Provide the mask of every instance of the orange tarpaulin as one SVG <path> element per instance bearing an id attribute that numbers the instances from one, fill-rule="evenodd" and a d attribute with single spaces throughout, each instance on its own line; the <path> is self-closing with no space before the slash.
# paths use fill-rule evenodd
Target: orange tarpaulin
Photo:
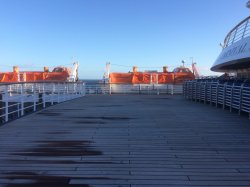
<path id="1" fill-rule="evenodd" d="M 173 73 L 160 73 L 162 74 L 158 74 L 158 84 L 162 84 L 173 83 L 174 81 L 174 77 Z"/>
<path id="2" fill-rule="evenodd" d="M 15 72 L 10 72 L 8 73 L 0 73 L 0 82 L 17 82 L 18 80 L 18 74 Z"/>
<path id="3" fill-rule="evenodd" d="M 111 73 L 110 76 L 110 82 L 115 83 L 123 84 L 124 83 L 131 83 L 132 81 L 132 74 L 130 73 Z"/>
<path id="4" fill-rule="evenodd" d="M 26 73 L 21 73 L 22 76 L 20 76 L 20 81 L 24 81 L 28 82 L 39 81 L 67 81 L 67 79 L 69 75 L 67 72 L 24 72 Z"/>
<path id="5" fill-rule="evenodd" d="M 49 73 L 44 73 L 44 80 L 63 81 L 67 81 L 67 79 L 69 76 L 70 75 L 66 72 L 47 72 Z"/>
<path id="6" fill-rule="evenodd" d="M 21 76 L 20 77 L 20 81 L 25 81 L 30 82 L 35 81 L 39 81 L 44 79 L 43 74 L 43 72 L 26 72 L 20 75 L 23 75 Z"/>
<path id="7" fill-rule="evenodd" d="M 150 74 L 146 73 L 133 73 L 132 83 L 135 84 L 143 84 L 141 83 L 146 84 L 150 84 Z"/>
<path id="8" fill-rule="evenodd" d="M 52 72 L 49 72 L 49 71 L 48 67 L 44 67 L 44 71 L 19 71 L 19 70 L 18 66 L 13 66 L 13 72 L 0 72 L 0 82 L 27 82 L 46 81 L 68 81 L 68 79 L 70 76 L 71 71 L 69 68 L 63 67 L 55 67 Z"/>
<path id="9" fill-rule="evenodd" d="M 157 84 L 155 83 L 162 84 L 173 83 L 174 81 L 174 74 L 172 73 L 153 73 L 141 72 L 138 72 L 134 73 L 111 73 L 110 76 L 110 83 L 123 84 L 150 84 L 152 83 Z"/>
<path id="10" fill-rule="evenodd" d="M 43 81 L 67 81 L 67 79 L 69 76 L 68 72 L 19 72 L 21 73 L 13 72 L 7 72 L 3 73 L 0 73 L 0 82 L 24 82 Z"/>

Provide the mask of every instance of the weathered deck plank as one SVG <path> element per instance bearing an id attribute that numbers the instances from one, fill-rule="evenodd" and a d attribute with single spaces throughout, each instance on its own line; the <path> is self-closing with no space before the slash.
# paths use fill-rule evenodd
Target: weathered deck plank
<path id="1" fill-rule="evenodd" d="M 57 186 L 113 187 L 170 186 L 250 186 L 250 123 L 248 119 L 222 110 L 187 101 L 178 96 L 151 96 L 125 95 L 115 96 L 99 96 L 90 96 L 63 103 L 46 109 L 40 112 L 29 115 L 0 127 L 0 186 Z"/>

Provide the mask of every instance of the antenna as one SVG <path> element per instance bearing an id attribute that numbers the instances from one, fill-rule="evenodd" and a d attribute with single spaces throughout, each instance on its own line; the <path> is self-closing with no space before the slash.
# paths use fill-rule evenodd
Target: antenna
<path id="1" fill-rule="evenodd" d="M 185 62 L 186 61 L 182 60 L 183 67 L 185 67 Z"/>

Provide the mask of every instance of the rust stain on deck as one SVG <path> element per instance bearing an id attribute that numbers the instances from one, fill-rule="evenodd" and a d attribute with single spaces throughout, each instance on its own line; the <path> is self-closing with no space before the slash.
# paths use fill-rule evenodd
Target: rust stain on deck
<path id="1" fill-rule="evenodd" d="M 28 156 L 87 156 L 102 155 L 102 152 L 98 150 L 95 150 L 95 147 L 90 145 L 93 142 L 89 141 L 71 141 L 73 140 L 68 141 L 64 140 L 66 141 L 41 141 L 38 143 L 42 143 L 37 146 L 37 147 L 24 150 L 19 153 L 15 154 L 17 155 Z"/>
<path id="2" fill-rule="evenodd" d="M 87 116 L 85 117 L 73 117 L 79 119 L 84 119 L 99 120 L 119 120 L 117 121 L 122 120 L 127 120 L 136 119 L 134 118 L 125 117 L 117 116 L 103 116 L 99 117 L 91 116 Z"/>
<path id="3" fill-rule="evenodd" d="M 70 184 L 70 180 L 75 179 L 87 179 L 85 180 L 91 179 L 96 180 L 100 179 L 104 179 L 106 180 L 110 178 L 102 177 L 73 177 L 61 176 L 41 175 L 34 172 L 28 172 L 24 171 L 22 172 L 10 172 L 2 173 L 6 176 L 4 178 L 12 181 L 19 180 L 24 180 L 24 181 L 23 183 L 15 184 L 15 183 L 4 185 L 7 187 L 38 187 L 51 186 L 69 187 L 67 186 L 74 187 L 91 187 L 90 185 L 86 184 Z M 25 182 L 27 180 L 31 181 L 29 182 Z"/>

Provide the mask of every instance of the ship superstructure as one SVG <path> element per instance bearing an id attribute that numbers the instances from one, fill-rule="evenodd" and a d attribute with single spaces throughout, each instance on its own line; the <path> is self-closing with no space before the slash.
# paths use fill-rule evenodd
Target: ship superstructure
<path id="1" fill-rule="evenodd" d="M 226 36 L 222 45 L 221 43 L 222 49 L 223 47 L 222 51 L 211 68 L 212 71 L 221 72 L 232 73 L 236 73 L 238 77 L 250 77 L 250 16 L 243 20 L 232 29 Z M 247 7 L 250 7 L 250 1 L 247 2 Z"/>

